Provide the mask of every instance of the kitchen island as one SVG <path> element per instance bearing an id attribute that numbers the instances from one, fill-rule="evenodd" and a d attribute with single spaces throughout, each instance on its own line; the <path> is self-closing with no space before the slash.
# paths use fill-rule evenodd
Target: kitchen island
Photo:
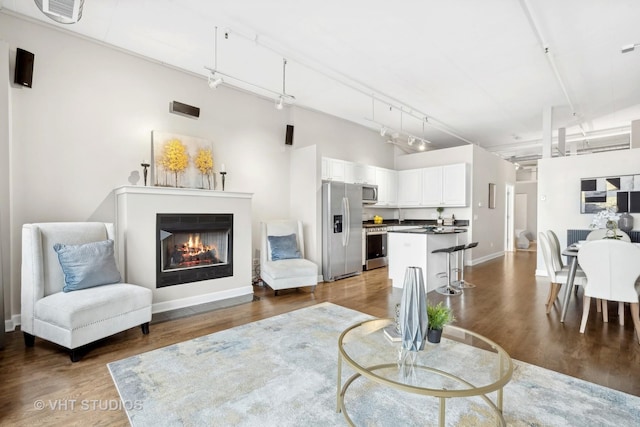
<path id="1" fill-rule="evenodd" d="M 466 228 L 447 228 L 422 227 L 388 232 L 388 273 L 394 287 L 402 288 L 404 284 L 404 277 L 407 266 L 418 267 L 422 268 L 427 293 L 447 284 L 446 279 L 437 277 L 438 273 L 445 272 L 447 268 L 446 263 L 447 257 L 445 253 L 432 254 L 433 250 L 459 245 L 467 244 Z M 451 266 L 458 266 L 461 252 L 451 254 Z M 456 279 L 452 276 L 452 281 Z"/>

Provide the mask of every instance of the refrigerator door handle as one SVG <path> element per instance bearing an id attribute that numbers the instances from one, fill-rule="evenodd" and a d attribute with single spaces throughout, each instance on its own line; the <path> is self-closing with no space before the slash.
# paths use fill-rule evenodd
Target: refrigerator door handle
<path id="1" fill-rule="evenodd" d="M 346 196 L 343 200 L 345 201 L 346 211 L 346 239 L 345 246 L 348 246 L 350 239 L 351 226 L 350 213 L 350 209 L 349 200 Z"/>

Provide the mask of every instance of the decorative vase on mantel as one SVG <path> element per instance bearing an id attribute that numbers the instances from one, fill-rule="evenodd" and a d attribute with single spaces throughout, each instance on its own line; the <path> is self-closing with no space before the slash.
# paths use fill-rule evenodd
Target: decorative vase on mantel
<path id="1" fill-rule="evenodd" d="M 618 228 L 628 234 L 633 228 L 633 220 L 634 222 L 633 216 L 628 213 L 629 212 L 625 212 L 619 215 L 618 225 Z"/>

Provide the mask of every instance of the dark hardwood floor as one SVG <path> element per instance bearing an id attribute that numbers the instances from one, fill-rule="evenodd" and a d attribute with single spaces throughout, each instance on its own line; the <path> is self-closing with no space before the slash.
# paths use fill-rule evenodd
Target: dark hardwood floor
<path id="1" fill-rule="evenodd" d="M 327 301 L 380 317 L 392 317 L 395 303 L 400 301 L 401 291 L 388 285 L 386 268 L 381 268 L 352 278 L 319 284 L 314 294 L 304 290 L 281 291 L 277 298 L 269 288 L 255 287 L 257 301 L 151 325 L 151 333 L 145 336 L 135 328 L 101 341 L 90 350 L 80 362 L 72 364 L 66 352 L 55 345 L 36 338 L 35 348 L 25 348 L 21 332 L 7 333 L 6 348 L 0 352 L 0 425 L 92 425 L 97 426 L 128 425 L 126 414 L 120 407 L 119 396 L 106 366 L 110 362 L 207 334 L 318 303 Z M 444 301 L 451 306 L 457 319 L 456 325 L 476 331 L 500 344 L 513 358 L 629 393 L 640 396 L 640 346 L 635 338 L 628 308 L 624 327 L 618 324 L 617 305 L 610 303 L 608 324 L 604 323 L 593 307 L 585 335 L 578 331 L 582 309 L 582 294 L 573 295 L 565 324 L 559 323 L 560 305 L 558 300 L 549 315 L 545 314 L 544 302 L 548 291 L 548 280 L 534 276 L 536 254 L 532 252 L 517 252 L 466 270 L 466 279 L 478 286 L 459 297 L 446 297 L 433 293 L 427 295 L 431 302 Z"/>

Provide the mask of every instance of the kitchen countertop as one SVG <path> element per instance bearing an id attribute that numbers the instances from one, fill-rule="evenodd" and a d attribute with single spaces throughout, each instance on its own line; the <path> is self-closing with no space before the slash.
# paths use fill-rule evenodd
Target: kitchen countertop
<path id="1" fill-rule="evenodd" d="M 416 228 L 401 230 L 395 230 L 397 231 L 390 230 L 389 233 L 396 233 L 419 234 L 453 234 L 464 233 L 468 231 L 464 228 L 458 228 L 444 227 L 441 229 L 437 229 L 430 227 L 427 228 L 421 227 Z"/>
<path id="2" fill-rule="evenodd" d="M 433 219 L 425 220 L 404 220 L 400 221 L 396 219 L 394 220 L 384 220 L 382 224 L 374 224 L 373 220 L 367 221 L 363 221 L 363 226 L 371 226 L 375 225 L 378 226 L 382 225 L 391 226 L 413 226 L 417 227 L 432 226 L 437 226 L 437 220 Z M 445 227 L 465 227 L 469 226 L 469 220 L 465 220 L 455 219 L 455 225 Z"/>

